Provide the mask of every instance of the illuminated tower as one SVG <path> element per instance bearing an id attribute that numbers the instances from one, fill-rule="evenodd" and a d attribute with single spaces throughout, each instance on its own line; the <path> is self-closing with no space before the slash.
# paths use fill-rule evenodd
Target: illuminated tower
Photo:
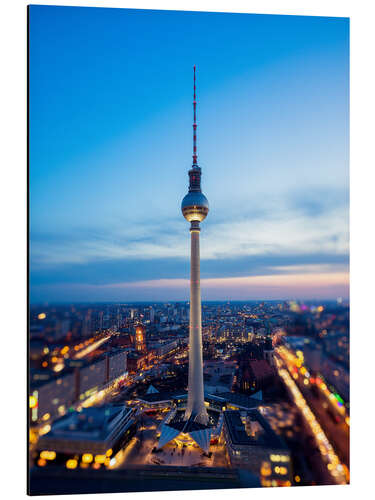
<path id="1" fill-rule="evenodd" d="M 199 245 L 200 225 L 207 215 L 209 210 L 208 200 L 201 191 L 201 169 L 198 165 L 197 160 L 197 150 L 196 139 L 197 135 L 196 110 L 196 69 L 194 65 L 194 93 L 193 108 L 194 112 L 193 131 L 193 162 L 192 167 L 189 171 L 189 192 L 183 199 L 181 207 L 183 215 L 190 224 L 191 242 L 190 290 L 190 316 L 189 339 L 189 366 L 188 389 L 188 399 L 185 417 L 186 420 L 191 419 L 198 423 L 205 425 L 208 423 L 208 416 L 204 401 L 203 367 L 202 344 L 201 309 L 200 276 L 200 249 Z"/>
<path id="2" fill-rule="evenodd" d="M 208 452 L 210 445 L 212 433 L 218 424 L 213 415 L 209 416 L 205 404 L 204 395 L 202 343 L 201 308 L 200 281 L 200 256 L 199 245 L 200 223 L 205 219 L 209 210 L 208 201 L 201 191 L 201 170 L 197 162 L 196 133 L 197 129 L 196 116 L 196 70 L 194 65 L 194 96 L 193 107 L 194 111 L 193 134 L 193 162 L 192 167 L 189 171 L 189 190 L 182 202 L 181 208 L 184 216 L 190 224 L 191 242 L 190 292 L 189 359 L 188 395 L 186 409 L 175 408 L 173 412 L 167 415 L 161 427 L 158 447 L 162 448 L 174 439 L 184 443 L 194 441 L 203 451 Z"/>
<path id="3" fill-rule="evenodd" d="M 137 324 L 135 330 L 135 349 L 139 352 L 143 352 L 146 350 L 145 339 L 145 329 L 143 325 L 139 324 Z"/>

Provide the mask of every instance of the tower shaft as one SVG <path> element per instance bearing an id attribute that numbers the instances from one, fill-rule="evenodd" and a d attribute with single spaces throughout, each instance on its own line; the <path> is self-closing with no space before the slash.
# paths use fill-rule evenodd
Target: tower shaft
<path id="1" fill-rule="evenodd" d="M 185 419 L 191 418 L 202 424 L 207 424 L 208 420 L 208 416 L 204 401 L 203 366 L 202 343 L 201 308 L 200 275 L 200 229 L 198 221 L 193 221 L 190 229 L 191 237 L 191 257 L 190 280 L 190 316 L 189 339 L 189 366 L 188 389 L 188 399 Z"/>

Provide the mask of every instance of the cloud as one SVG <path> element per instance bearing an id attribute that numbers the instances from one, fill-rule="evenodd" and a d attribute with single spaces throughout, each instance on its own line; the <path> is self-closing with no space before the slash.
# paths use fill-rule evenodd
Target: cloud
<path id="1" fill-rule="evenodd" d="M 106 260 L 83 263 L 64 264 L 53 268 L 31 269 L 31 283 L 37 285 L 69 283 L 84 283 L 98 285 L 115 283 L 120 281 L 133 282 L 143 280 L 148 280 L 178 278 L 189 278 L 189 260 L 187 255 L 184 259 L 178 258 Z M 302 255 L 290 254 L 279 255 L 275 254 L 213 259 L 201 261 L 201 278 L 233 277 L 284 274 L 290 272 L 348 272 L 348 255 L 315 253 Z"/>
<path id="2" fill-rule="evenodd" d="M 297 191 L 261 200 L 255 194 L 247 204 L 225 206 L 215 199 L 212 211 L 202 225 L 201 240 L 201 274 L 208 300 L 256 298 L 256 294 L 264 298 L 339 296 L 347 296 L 348 285 L 335 278 L 348 275 L 349 237 L 347 200 L 343 191 L 312 188 L 304 193 Z M 188 225 L 181 217 L 149 218 L 130 220 L 115 218 L 104 225 L 77 227 L 51 232 L 31 232 L 30 253 L 31 257 L 30 280 L 33 300 L 45 299 L 58 300 L 123 300 L 188 300 L 186 281 L 189 276 L 189 253 L 190 249 Z M 297 277 L 294 283 L 285 280 L 287 275 Z M 325 280 L 318 282 L 313 276 L 324 276 Z M 310 276 L 302 284 L 300 276 Z M 246 282 L 235 281 L 246 277 Z"/>
<path id="3" fill-rule="evenodd" d="M 312 201 L 313 197 L 309 200 L 267 200 L 268 210 L 247 214 L 247 206 L 240 215 L 233 210 L 210 221 L 210 214 L 202 226 L 201 241 L 201 257 L 205 260 L 227 259 L 264 255 L 297 255 L 319 253 L 343 255 L 348 254 L 348 218 L 346 205 L 340 204 L 331 206 L 317 201 Z M 167 219 L 164 224 L 157 220 L 136 221 L 91 231 L 78 229 L 69 233 L 34 234 L 31 240 L 31 266 L 36 269 L 51 267 L 67 264 L 84 264 L 95 262 L 117 260 L 187 259 L 189 250 L 187 225 L 183 220 Z"/>
<path id="4" fill-rule="evenodd" d="M 305 203 L 299 196 L 267 200 L 255 211 L 244 206 L 242 213 L 220 207 L 219 213 L 202 224 L 201 248 L 202 297 L 208 300 L 243 300 L 261 298 L 267 299 L 299 298 L 331 298 L 348 295 L 348 275 L 349 245 L 348 214 L 345 202 L 319 201 L 316 193 L 309 193 L 316 203 L 313 207 L 307 195 Z M 80 301 L 101 300 L 188 300 L 189 252 L 190 248 L 188 226 L 182 219 L 171 218 L 164 221 L 150 219 L 123 224 L 117 223 L 101 228 L 86 228 L 51 234 L 33 234 L 31 241 L 31 268 L 30 279 L 32 300 L 76 300 Z"/>
<path id="5" fill-rule="evenodd" d="M 253 300 L 257 299 L 280 300 L 293 298 L 306 299 L 332 299 L 339 296 L 348 297 L 349 283 L 348 273 L 342 272 L 322 272 L 316 273 L 303 272 L 299 273 L 261 276 L 247 276 L 232 278 L 201 279 L 202 300 Z M 109 284 L 94 285 L 82 284 L 68 284 L 34 286 L 32 290 L 32 302 L 44 300 L 46 296 L 51 300 L 105 301 L 107 300 L 124 302 L 128 301 L 183 300 L 189 300 L 189 279 L 159 279 L 133 282 L 120 282 Z"/>
<path id="6" fill-rule="evenodd" d="M 342 210 L 346 215 L 347 213 L 349 202 L 349 193 L 347 189 L 322 186 L 309 186 L 310 188 L 301 190 L 301 189 L 289 192 L 288 199 L 288 204 L 291 210 L 295 211 L 308 218 L 313 218 L 321 216 L 333 211 Z"/>

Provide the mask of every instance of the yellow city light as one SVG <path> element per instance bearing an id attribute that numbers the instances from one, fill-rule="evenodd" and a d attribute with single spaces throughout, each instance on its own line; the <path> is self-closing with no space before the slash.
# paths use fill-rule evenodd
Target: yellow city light
<path id="1" fill-rule="evenodd" d="M 61 405 L 58 407 L 58 411 L 60 414 L 64 414 L 65 412 L 65 405 Z"/>
<path id="2" fill-rule="evenodd" d="M 74 469 L 76 468 L 78 463 L 76 459 L 70 459 L 68 460 L 67 460 L 66 464 L 66 468 L 69 469 Z"/>
<path id="3" fill-rule="evenodd" d="M 38 314 L 38 319 L 39 319 L 41 320 L 46 318 L 46 314 L 45 313 L 42 313 Z"/>
<path id="4" fill-rule="evenodd" d="M 272 472 L 271 467 L 269 462 L 264 461 L 262 464 L 260 471 L 262 476 L 267 476 L 271 475 Z"/>
<path id="5" fill-rule="evenodd" d="M 106 458 L 106 456 L 104 455 L 96 455 L 95 458 L 95 462 L 101 464 L 103 464 L 105 462 Z"/>
<path id="6" fill-rule="evenodd" d="M 29 434 L 29 439 L 30 443 L 35 444 L 37 442 L 38 438 L 37 434 L 35 430 L 30 429 Z"/>
<path id="7" fill-rule="evenodd" d="M 40 458 L 37 462 L 38 466 L 42 466 L 41 467 L 45 466 L 47 462 L 46 461 L 45 459 Z"/>
<path id="8" fill-rule="evenodd" d="M 36 397 L 34 396 L 30 396 L 29 399 L 29 407 L 32 409 L 36 407 L 38 402 Z"/>
<path id="9" fill-rule="evenodd" d="M 43 415 L 42 419 L 45 421 L 46 421 L 50 418 L 50 414 L 48 413 L 47 413 Z"/>
<path id="10" fill-rule="evenodd" d="M 90 463 L 93 461 L 93 455 L 89 453 L 86 453 L 82 455 L 82 462 L 85 463 L 89 464 Z"/>
<path id="11" fill-rule="evenodd" d="M 110 457 L 112 455 L 113 451 L 114 450 L 111 449 L 107 450 L 106 455 L 108 457 Z"/>
<path id="12" fill-rule="evenodd" d="M 41 434 L 39 435 L 43 435 L 46 434 L 51 430 L 51 426 L 48 424 L 41 428 L 41 429 L 39 433 Z"/>
<path id="13" fill-rule="evenodd" d="M 40 453 L 40 458 L 48 460 L 54 460 L 56 457 L 56 452 L 54 451 L 49 451 L 45 450 Z"/>
<path id="14" fill-rule="evenodd" d="M 300 480 L 300 476 L 296 475 L 294 479 L 295 479 L 295 482 L 299 483 L 301 479 Z"/>

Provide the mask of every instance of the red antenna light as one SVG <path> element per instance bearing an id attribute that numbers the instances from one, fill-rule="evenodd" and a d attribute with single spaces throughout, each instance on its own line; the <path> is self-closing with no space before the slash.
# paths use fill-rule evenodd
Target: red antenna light
<path id="1" fill-rule="evenodd" d="M 194 112 L 193 133 L 193 165 L 197 165 L 197 151 L 196 138 L 197 140 L 196 132 L 197 128 L 196 117 L 196 67 L 194 64 L 194 91 L 193 106 Z"/>

